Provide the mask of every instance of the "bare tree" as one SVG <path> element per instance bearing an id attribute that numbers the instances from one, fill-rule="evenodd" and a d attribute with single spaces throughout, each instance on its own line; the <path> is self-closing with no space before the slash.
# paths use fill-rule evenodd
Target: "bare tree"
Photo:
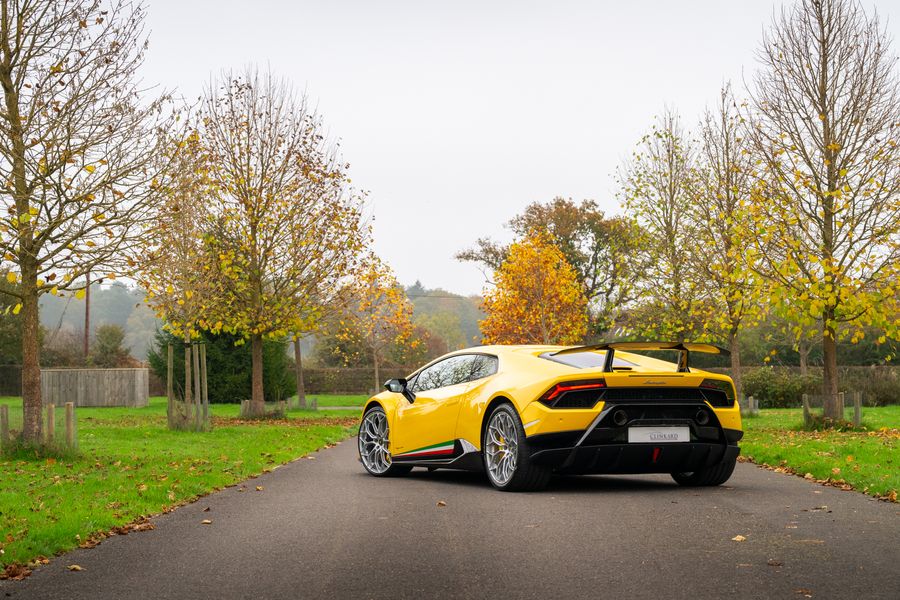
<path id="1" fill-rule="evenodd" d="M 207 207 L 215 192 L 209 176 L 210 162 L 208 153 L 195 129 L 167 137 L 164 160 L 169 164 L 169 173 L 153 220 L 139 244 L 135 245 L 134 260 L 138 266 L 136 279 L 147 292 L 145 301 L 165 323 L 165 328 L 184 341 L 184 406 L 189 409 L 192 402 L 199 408 L 199 390 L 192 390 L 192 364 L 190 348 L 192 340 L 199 337 L 202 330 L 210 326 L 206 319 L 216 299 L 209 254 L 204 239 L 210 223 Z M 176 406 L 169 404 L 169 427 L 180 427 L 184 419 L 176 419 Z"/>
<path id="2" fill-rule="evenodd" d="M 206 239 L 214 258 L 220 301 L 210 308 L 211 332 L 223 330 L 246 337 L 251 343 L 252 367 L 251 412 L 258 415 L 264 412 L 262 348 L 263 339 L 284 339 L 289 335 L 309 331 L 320 316 L 323 303 L 334 294 L 355 263 L 366 239 L 366 228 L 361 217 L 361 197 L 350 189 L 346 164 L 339 160 L 336 147 L 325 140 L 321 118 L 310 108 L 305 97 L 296 95 L 287 84 L 249 68 L 243 75 L 226 74 L 207 88 L 202 107 L 201 138 L 211 153 L 210 174 L 217 191 L 211 209 L 215 224 Z"/>
<path id="3" fill-rule="evenodd" d="M 648 254 L 645 258 L 652 268 L 645 269 L 641 284 L 645 304 L 637 311 L 645 316 L 633 322 L 640 334 L 685 338 L 695 330 L 690 317 L 694 294 L 690 253 L 693 247 L 689 211 L 695 149 L 683 131 L 678 115 L 673 110 L 666 110 L 639 144 L 630 161 L 623 166 L 619 173 L 623 203 L 643 229 L 646 239 L 641 249 Z"/>
<path id="4" fill-rule="evenodd" d="M 38 298 L 43 294 L 83 289 L 88 272 L 106 275 L 120 268 L 123 251 L 140 232 L 139 224 L 157 196 L 157 130 L 168 126 L 164 99 L 146 100 L 133 76 L 142 62 L 147 41 L 143 33 L 144 8 L 124 0 L 1 0 L 0 5 L 0 85 L 4 99 L 0 111 L 0 176 L 7 192 L 0 197 L 0 256 L 11 265 L 20 283 L 13 293 L 21 303 L 23 335 L 23 371 L 24 439 L 32 444 L 41 442 L 41 400 L 38 334 Z"/>
<path id="5" fill-rule="evenodd" d="M 833 419 L 842 417 L 838 400 L 837 341 L 842 332 L 858 340 L 864 325 L 882 326 L 888 335 L 897 335 L 897 327 L 883 310 L 895 290 L 900 254 L 900 98 L 895 57 L 889 50 L 889 40 L 876 15 L 869 17 L 856 0 L 802 0 L 777 15 L 758 53 L 763 68 L 756 76 L 752 91 L 752 145 L 760 163 L 760 190 L 752 206 L 758 226 L 762 272 L 772 285 L 772 303 L 777 307 L 790 299 L 786 306 L 798 327 L 823 333 L 825 415 Z"/>
<path id="6" fill-rule="evenodd" d="M 691 268 L 702 294 L 713 308 L 696 315 L 707 335 L 716 338 L 724 338 L 731 351 L 732 376 L 738 396 L 742 393 L 740 349 L 738 335 L 746 320 L 759 305 L 754 299 L 753 271 L 747 267 L 746 237 L 751 234 L 746 206 L 751 194 L 753 166 L 744 124 L 730 88 L 730 84 L 722 88 L 715 110 L 706 110 L 700 125 L 695 169 L 690 188 L 691 201 L 686 211 L 694 224 L 695 239 L 690 242 Z"/>

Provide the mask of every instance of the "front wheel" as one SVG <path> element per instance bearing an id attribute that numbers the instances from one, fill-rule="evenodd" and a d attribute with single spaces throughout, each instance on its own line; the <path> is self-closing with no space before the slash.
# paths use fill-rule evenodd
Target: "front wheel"
<path id="1" fill-rule="evenodd" d="M 693 472 L 673 473 L 671 475 L 674 480 L 680 485 L 693 487 L 702 486 L 717 486 L 723 484 L 731 477 L 736 465 L 736 458 L 732 458 L 710 467 Z"/>
<path id="2" fill-rule="evenodd" d="M 411 467 L 407 465 L 400 465 L 393 463 L 389 448 L 389 436 L 390 432 L 386 414 L 380 406 L 375 406 L 367 411 L 364 415 L 358 432 L 358 446 L 360 459 L 367 472 L 374 476 L 391 476 L 407 474 L 411 471 Z"/>
<path id="3" fill-rule="evenodd" d="M 514 407 L 508 404 L 501 404 L 494 409 L 489 416 L 483 435 L 482 445 L 485 470 L 492 485 L 497 489 L 503 491 L 532 491 L 544 488 L 550 477 L 550 470 L 532 463 L 523 426 Z"/>

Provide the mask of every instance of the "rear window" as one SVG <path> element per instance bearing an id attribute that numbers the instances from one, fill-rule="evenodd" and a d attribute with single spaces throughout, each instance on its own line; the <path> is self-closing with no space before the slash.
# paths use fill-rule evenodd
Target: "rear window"
<path id="1" fill-rule="evenodd" d="M 554 356 L 552 352 L 546 352 L 539 355 L 539 357 L 580 369 L 585 369 L 602 368 L 605 362 L 606 352 L 587 351 Z M 637 366 L 636 364 L 617 357 L 613 357 L 613 367 L 624 367 L 629 368 Z"/>

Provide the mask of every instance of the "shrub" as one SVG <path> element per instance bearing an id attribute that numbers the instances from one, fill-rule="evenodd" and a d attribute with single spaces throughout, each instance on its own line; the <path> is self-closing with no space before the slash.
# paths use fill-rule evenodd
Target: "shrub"
<path id="1" fill-rule="evenodd" d="M 763 367 L 756 369 L 748 370 L 742 374 L 743 391 L 745 396 L 754 396 L 759 402 L 760 408 L 777 408 L 798 407 L 802 405 L 802 394 L 820 394 L 822 383 L 821 377 L 810 375 L 805 376 L 785 370 L 777 370 L 772 367 Z"/>
<path id="2" fill-rule="evenodd" d="M 105 324 L 98 327 L 95 331 L 95 338 L 90 357 L 92 365 L 102 368 L 127 367 L 132 359 L 129 350 L 123 346 L 125 335 L 124 329 L 118 325 L 112 324 Z"/>
<path id="3" fill-rule="evenodd" d="M 251 397 L 251 360 L 249 344 L 234 346 L 238 338 L 228 335 L 206 335 L 201 339 L 207 343 L 207 386 L 210 403 L 237 403 Z M 293 371 L 295 363 L 286 355 L 286 342 L 266 341 L 263 346 L 264 397 L 266 402 L 275 402 L 289 398 L 296 393 L 296 382 Z M 183 386 L 184 372 L 182 341 L 162 330 L 155 335 L 155 342 L 148 353 L 150 368 L 164 383 L 167 372 L 167 345 L 171 342 L 174 347 L 174 382 L 176 394 L 180 394 Z"/>

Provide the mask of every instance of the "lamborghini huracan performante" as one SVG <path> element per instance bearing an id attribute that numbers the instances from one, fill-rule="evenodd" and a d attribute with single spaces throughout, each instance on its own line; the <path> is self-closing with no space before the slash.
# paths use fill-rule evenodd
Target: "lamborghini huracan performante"
<path id="1" fill-rule="evenodd" d="M 670 473 L 677 483 L 688 486 L 712 486 L 724 483 L 731 476 L 739 453 L 738 441 L 742 438 L 741 416 L 730 377 L 689 367 L 691 353 L 729 354 L 726 350 L 707 344 L 683 342 L 617 342 L 577 347 L 541 346 L 485 346 L 453 352 L 429 363 L 405 379 L 387 380 L 384 391 L 368 400 L 364 408 L 358 438 L 359 455 L 364 468 L 375 477 L 408 474 L 413 467 L 483 470 L 494 487 L 506 491 L 537 490 L 546 485 L 552 473 L 579 474 L 617 474 Z M 663 350 L 678 354 L 677 364 L 648 356 L 640 352 Z"/>

